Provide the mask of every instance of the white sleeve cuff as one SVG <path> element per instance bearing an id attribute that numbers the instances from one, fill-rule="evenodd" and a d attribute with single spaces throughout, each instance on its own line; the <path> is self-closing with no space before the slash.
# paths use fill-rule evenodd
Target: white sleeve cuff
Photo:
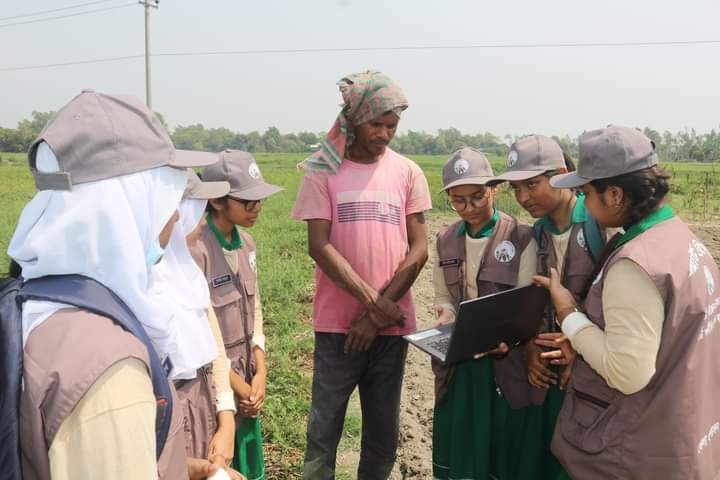
<path id="1" fill-rule="evenodd" d="M 231 392 L 219 392 L 216 396 L 216 408 L 218 412 L 225 411 L 231 411 L 236 412 L 236 408 L 234 398 L 234 394 Z"/>
<path id="2" fill-rule="evenodd" d="M 254 333 L 252 339 L 252 344 L 253 348 L 256 346 L 260 348 L 263 352 L 264 353 L 266 353 L 266 339 L 265 335 L 261 334 Z"/>
<path id="3" fill-rule="evenodd" d="M 581 330 L 594 325 L 584 313 L 577 311 L 575 311 L 566 316 L 562 323 L 561 329 L 566 336 L 572 341 L 573 337 Z"/>

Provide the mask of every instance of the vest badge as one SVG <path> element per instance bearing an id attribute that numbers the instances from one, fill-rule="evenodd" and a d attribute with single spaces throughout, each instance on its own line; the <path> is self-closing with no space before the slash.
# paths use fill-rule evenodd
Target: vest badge
<path id="1" fill-rule="evenodd" d="M 507 240 L 503 240 L 495 249 L 494 254 L 495 258 L 498 262 L 505 263 L 509 262 L 515 257 L 516 253 L 516 249 L 513 243 Z"/>

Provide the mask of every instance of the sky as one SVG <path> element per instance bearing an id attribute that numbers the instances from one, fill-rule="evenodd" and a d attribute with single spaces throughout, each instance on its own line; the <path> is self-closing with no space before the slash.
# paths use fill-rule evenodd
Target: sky
<path id="1" fill-rule="evenodd" d="M 328 130 L 337 115 L 340 97 L 335 83 L 345 74 L 370 68 L 382 70 L 402 84 L 410 103 L 399 128 L 432 132 L 452 126 L 469 133 L 572 135 L 613 124 L 677 131 L 693 128 L 702 133 L 720 127 L 720 42 L 706 45 L 551 48 L 521 48 L 309 53 L 152 57 L 153 108 L 164 115 L 171 127 L 196 123 L 244 132 L 275 126 L 284 132 Z M 720 39 L 720 3 L 716 0 L 603 0 L 505 0 L 501 1 L 425 0 L 263 0 L 161 0 L 159 9 L 151 13 L 151 50 L 155 53 L 248 50 L 471 45 L 683 41 Z M 117 6 L 121 8 L 86 15 L 13 26 L 7 24 L 39 19 L 43 16 L 0 20 L 0 69 L 142 54 L 144 50 L 144 13 L 137 1 L 111 0 L 82 8 L 49 13 L 46 17 Z M 34 110 L 56 110 L 84 88 L 145 96 L 144 59 L 138 58 L 122 61 L 30 70 L 0 71 L 0 126 L 13 127 Z M 80 4 L 89 0 L 0 0 L 0 18 Z"/>

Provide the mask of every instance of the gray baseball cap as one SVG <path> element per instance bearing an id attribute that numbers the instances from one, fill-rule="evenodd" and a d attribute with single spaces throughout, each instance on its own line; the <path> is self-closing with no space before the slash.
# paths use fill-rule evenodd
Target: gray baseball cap
<path id="1" fill-rule="evenodd" d="M 480 185 L 485 185 L 488 181 L 494 177 L 491 165 L 485 155 L 480 151 L 471 147 L 462 147 L 453 154 L 444 165 L 442 173 L 443 177 L 443 188 L 441 192 L 459 185 L 465 185 L 469 184 Z"/>
<path id="2" fill-rule="evenodd" d="M 230 192 L 230 183 L 225 181 L 209 182 L 202 181 L 194 170 L 189 168 L 187 171 L 188 182 L 183 194 L 183 198 L 206 200 L 224 197 Z"/>
<path id="3" fill-rule="evenodd" d="M 529 179 L 550 171 L 566 167 L 562 149 L 553 139 L 540 135 L 531 135 L 514 143 L 511 147 L 508 155 L 505 172 L 493 179 L 490 183 L 495 184 L 507 181 L 520 181 Z"/>
<path id="4" fill-rule="evenodd" d="M 255 160 L 250 153 L 244 151 L 227 149 L 219 154 L 219 162 L 204 169 L 201 174 L 203 181 L 227 181 L 230 185 L 229 196 L 244 200 L 261 200 L 285 189 L 266 183 Z"/>
<path id="5" fill-rule="evenodd" d="M 96 181 L 164 166 L 179 168 L 202 167 L 216 163 L 218 159 L 215 153 L 176 150 L 167 132 L 155 115 L 137 97 L 105 94 L 86 89 L 58 111 L 51 119 L 31 146 L 28 155 L 31 170 L 38 190 L 70 190 L 73 185 Z M 57 158 L 60 168 L 59 172 L 39 172 L 36 167 L 37 146 L 45 141 Z"/>
<path id="6" fill-rule="evenodd" d="M 655 166 L 659 163 L 654 146 L 651 140 L 641 132 L 633 128 L 618 126 L 609 127 L 584 133 L 579 137 L 579 166 L 577 171 L 552 177 L 549 181 L 554 188 L 576 188 L 598 179 L 609 178 Z"/>

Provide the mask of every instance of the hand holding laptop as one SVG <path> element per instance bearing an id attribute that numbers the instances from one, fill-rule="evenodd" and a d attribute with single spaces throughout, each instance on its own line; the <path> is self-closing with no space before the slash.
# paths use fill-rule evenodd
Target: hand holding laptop
<path id="1" fill-rule="evenodd" d="M 442 363 L 449 364 L 493 354 L 505 354 L 512 348 L 536 336 L 542 322 L 544 312 L 550 295 L 546 289 L 531 285 L 502 291 L 481 297 L 460 302 L 457 307 L 457 317 L 454 322 L 443 324 L 453 312 L 447 305 L 434 306 L 441 324 L 404 336 L 407 341 L 429 354 Z"/>
<path id="2" fill-rule="evenodd" d="M 452 323 L 455 321 L 455 313 L 446 306 L 438 304 L 434 304 L 433 309 L 437 316 L 437 325 L 444 325 Z"/>

